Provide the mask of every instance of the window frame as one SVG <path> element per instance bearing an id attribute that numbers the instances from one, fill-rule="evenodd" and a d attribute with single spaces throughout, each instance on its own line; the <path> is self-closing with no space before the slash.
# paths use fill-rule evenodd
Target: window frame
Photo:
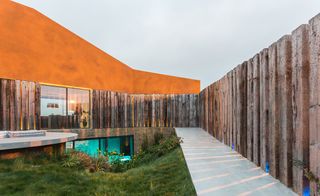
<path id="1" fill-rule="evenodd" d="M 70 119 L 69 118 L 69 113 L 68 115 L 69 105 L 69 89 L 81 90 L 88 91 L 89 101 L 89 115 L 88 122 L 89 126 L 86 128 L 71 128 L 68 120 L 67 121 L 66 126 L 67 124 L 67 128 L 58 128 L 61 129 L 92 129 L 92 89 L 84 88 L 73 87 L 69 86 L 57 85 L 50 84 L 40 83 L 40 120 L 41 120 L 41 116 L 42 112 L 41 113 L 42 108 L 41 107 L 42 91 L 41 87 L 44 86 L 60 88 L 65 88 L 66 92 L 65 94 L 66 98 L 66 103 L 65 101 L 66 107 L 65 109 L 66 119 Z M 41 122 L 40 123 L 40 129 L 44 129 L 41 126 Z M 49 130 L 52 128 L 46 128 Z"/>

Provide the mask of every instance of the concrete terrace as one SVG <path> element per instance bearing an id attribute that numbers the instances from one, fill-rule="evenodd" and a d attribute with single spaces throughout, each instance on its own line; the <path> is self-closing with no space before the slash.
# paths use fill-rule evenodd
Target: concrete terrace
<path id="1" fill-rule="evenodd" d="M 8 138 L 6 138 L 0 139 L 0 150 L 7 150 L 18 149 L 36 147 L 45 146 L 63 143 L 77 139 L 78 135 L 74 133 L 63 133 L 47 132 L 45 136 L 24 137 Z"/>
<path id="2" fill-rule="evenodd" d="M 196 191 L 198 195 L 262 195 L 270 196 L 275 195 L 297 195 L 291 190 L 277 180 L 238 153 L 234 151 L 229 147 L 221 143 L 202 129 L 198 128 L 176 128 L 177 135 L 183 139 L 183 143 L 181 145 Z"/>

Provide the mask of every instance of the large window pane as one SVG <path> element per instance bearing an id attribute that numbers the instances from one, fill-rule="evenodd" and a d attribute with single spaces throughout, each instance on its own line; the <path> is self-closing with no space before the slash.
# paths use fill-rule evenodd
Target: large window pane
<path id="1" fill-rule="evenodd" d="M 66 119 L 67 121 L 66 114 L 66 88 L 42 85 L 41 88 L 41 128 L 56 129 L 66 128 Z"/>
<path id="2" fill-rule="evenodd" d="M 98 156 L 99 146 L 99 139 L 89 139 L 91 140 L 87 140 L 75 141 L 75 147 L 74 147 L 76 151 L 84 152 L 90 156 L 94 157 Z"/>
<path id="3" fill-rule="evenodd" d="M 89 128 L 89 124 L 90 118 L 89 113 L 90 107 L 90 103 L 89 98 L 90 100 L 89 92 L 88 90 L 84 90 L 68 88 L 68 117 L 69 127 L 72 128 Z"/>

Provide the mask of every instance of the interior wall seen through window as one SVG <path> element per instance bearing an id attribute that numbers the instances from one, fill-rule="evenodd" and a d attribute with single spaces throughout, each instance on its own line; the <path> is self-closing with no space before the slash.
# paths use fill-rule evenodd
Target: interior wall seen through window
<path id="1" fill-rule="evenodd" d="M 57 87 L 53 86 L 41 85 L 41 129 L 51 129 L 74 128 L 90 128 L 90 91 L 86 90 L 71 88 Z"/>

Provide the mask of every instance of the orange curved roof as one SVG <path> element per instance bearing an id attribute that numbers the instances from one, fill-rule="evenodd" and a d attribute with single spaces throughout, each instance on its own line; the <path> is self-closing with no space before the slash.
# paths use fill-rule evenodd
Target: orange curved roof
<path id="1" fill-rule="evenodd" d="M 135 93 L 151 93 L 168 94 L 175 93 L 179 94 L 188 93 L 199 93 L 200 89 L 200 81 L 146 72 L 135 70 L 109 55 L 32 8 L 7 0 L 0 0 L 0 78 L 5 78 L 34 81 L 53 84 L 73 86 L 96 89 L 102 89 L 122 92 Z"/>

